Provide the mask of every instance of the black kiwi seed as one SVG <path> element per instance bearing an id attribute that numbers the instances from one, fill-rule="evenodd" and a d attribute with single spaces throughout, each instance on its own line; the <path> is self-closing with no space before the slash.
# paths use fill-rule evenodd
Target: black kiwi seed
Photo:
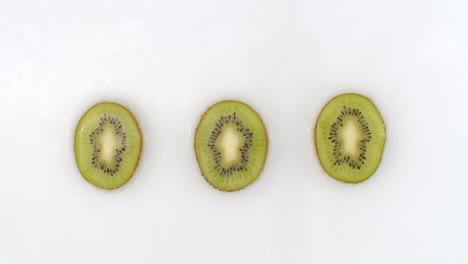
<path id="1" fill-rule="evenodd" d="M 97 154 L 101 151 L 99 147 L 96 143 L 96 137 L 100 135 L 104 131 L 102 127 L 106 124 L 109 124 L 113 126 L 116 135 L 120 134 L 121 125 L 119 120 L 115 117 L 108 116 L 104 113 L 100 120 L 99 127 L 93 130 L 89 135 L 90 139 L 90 143 L 93 147 L 94 150 L 91 158 L 93 167 L 100 169 L 105 173 L 112 176 L 117 172 L 121 162 L 122 162 L 122 158 L 119 156 L 126 150 L 125 139 L 125 133 L 122 133 L 121 142 L 122 147 L 119 149 L 115 149 L 116 154 L 114 155 L 115 167 L 110 169 L 107 164 L 103 162 L 96 164 L 96 160 L 98 160 L 99 155 Z"/>
<path id="2" fill-rule="evenodd" d="M 236 126 L 238 131 L 247 131 L 243 133 L 246 142 L 251 142 L 253 135 L 248 128 L 245 128 L 242 122 L 237 119 L 235 111 L 231 117 L 231 115 L 225 116 L 221 116 L 215 126 L 216 128 L 212 132 L 207 145 L 212 152 L 214 160 L 216 164 L 221 164 L 221 154 L 220 150 L 216 147 L 215 143 L 218 137 L 219 137 L 224 126 L 228 124 L 232 124 Z M 241 159 L 242 167 L 237 168 L 234 164 L 228 168 L 221 167 L 221 166 L 216 167 L 217 171 L 224 176 L 228 176 L 232 175 L 234 171 L 244 170 L 246 163 L 247 165 L 249 160 L 248 155 L 242 154 Z M 246 153 L 249 151 L 250 145 L 245 142 L 244 147 L 240 148 L 241 153 Z"/>
<path id="3" fill-rule="evenodd" d="M 337 126 L 343 126 L 343 120 L 346 116 L 351 115 L 363 117 L 359 109 L 347 107 L 348 106 L 344 105 L 340 115 L 337 117 L 337 121 L 331 124 L 330 131 L 328 139 L 333 143 L 334 143 L 333 154 L 335 157 L 335 164 L 342 164 L 342 158 L 341 160 L 342 153 L 338 151 L 341 149 L 341 142 L 337 134 Z M 368 124 L 364 117 L 360 119 L 359 124 L 364 136 L 364 140 L 361 140 L 361 144 L 359 156 L 365 159 L 366 148 L 366 144 L 371 141 L 372 138 L 369 129 Z M 346 156 L 345 159 L 347 161 L 352 160 L 346 164 L 351 168 L 360 170 L 362 168 L 357 164 L 364 164 L 362 160 L 358 159 L 351 158 L 350 156 Z"/>

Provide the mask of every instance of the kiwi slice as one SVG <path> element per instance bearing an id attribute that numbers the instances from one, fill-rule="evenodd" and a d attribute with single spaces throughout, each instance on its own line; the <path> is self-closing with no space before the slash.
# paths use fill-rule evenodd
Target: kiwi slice
<path id="1" fill-rule="evenodd" d="M 382 157 L 386 136 L 385 124 L 378 110 L 371 100 L 359 94 L 343 94 L 333 98 L 322 110 L 315 125 L 315 144 L 317 153 L 322 166 L 327 173 L 334 178 L 341 181 L 351 183 L 358 183 L 364 181 L 374 174 L 380 163 Z"/>
<path id="2" fill-rule="evenodd" d="M 239 190 L 253 183 L 259 176 L 264 166 L 266 159 L 268 148 L 268 140 L 267 131 L 263 122 L 259 115 L 251 107 L 244 103 L 237 101 L 222 101 L 210 107 L 201 118 L 198 125 L 195 137 L 195 149 L 198 162 L 202 174 L 210 185 L 222 191 L 234 191 Z"/>
<path id="3" fill-rule="evenodd" d="M 88 110 L 79 121 L 75 133 L 75 141 L 74 146 L 76 162 L 83 177 L 88 181 L 98 187 L 109 189 L 114 189 L 119 187 L 126 183 L 132 176 L 138 164 L 142 147 L 142 138 L 140 129 L 136 120 L 130 111 L 119 104 L 104 102 L 95 105 Z"/>

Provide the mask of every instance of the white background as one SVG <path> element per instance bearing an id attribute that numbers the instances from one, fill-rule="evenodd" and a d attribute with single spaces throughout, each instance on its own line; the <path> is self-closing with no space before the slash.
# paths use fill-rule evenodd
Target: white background
<path id="1" fill-rule="evenodd" d="M 283 0 L 113 1 L 3 1 L 0 6 L 0 263 L 377 263 L 468 263 L 468 0 L 327 0 L 297 1 Z M 193 137 L 198 118 L 208 106 L 222 99 L 242 100 L 255 108 L 264 119 L 270 135 L 270 150 L 264 172 L 254 184 L 236 194 L 219 192 L 207 184 L 200 174 L 193 150 Z M 371 98 L 380 110 L 387 126 L 387 141 L 382 162 L 375 175 L 361 185 L 344 184 L 328 177 L 321 168 L 313 148 L 312 131 L 318 112 L 330 98 L 343 92 L 358 92 Z M 91 105 L 104 100 L 117 102 L 129 107 L 140 121 L 145 141 L 140 167 L 130 182 L 118 190 L 107 191 L 96 188 L 81 177 L 74 162 L 73 133 L 79 118 Z"/>

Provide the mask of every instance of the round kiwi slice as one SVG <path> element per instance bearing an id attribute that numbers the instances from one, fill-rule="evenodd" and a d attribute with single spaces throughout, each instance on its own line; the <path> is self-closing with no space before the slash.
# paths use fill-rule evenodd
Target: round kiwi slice
<path id="1" fill-rule="evenodd" d="M 126 183 L 132 176 L 138 164 L 141 152 L 142 144 L 142 136 L 137 121 L 129 110 L 119 104 L 104 102 L 95 105 L 88 110 L 79 121 L 75 133 L 75 141 L 74 146 L 76 162 L 83 177 L 88 181 L 98 187 L 109 189 L 114 189 L 119 187 Z"/>
<path id="2" fill-rule="evenodd" d="M 201 118 L 198 125 L 195 137 L 195 149 L 198 162 L 202 174 L 208 182 L 214 187 L 222 191 L 234 191 L 239 190 L 253 183 L 259 176 L 264 166 L 266 159 L 268 148 L 268 140 L 267 131 L 263 122 L 259 115 L 250 106 L 238 101 L 222 101 L 210 107 Z"/>
<path id="3" fill-rule="evenodd" d="M 327 173 L 334 178 L 341 181 L 351 183 L 358 183 L 366 180 L 375 172 L 380 163 L 385 143 L 386 135 L 385 125 L 381 116 L 375 105 L 367 98 L 358 94 L 342 94 L 332 99 L 322 110 L 317 120 L 315 128 L 315 144 L 317 153 L 322 166 Z"/>

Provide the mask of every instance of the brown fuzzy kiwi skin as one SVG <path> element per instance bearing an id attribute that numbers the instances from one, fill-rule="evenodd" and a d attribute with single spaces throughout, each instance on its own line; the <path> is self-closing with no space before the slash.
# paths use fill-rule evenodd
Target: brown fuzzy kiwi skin
<path id="1" fill-rule="evenodd" d="M 222 103 L 229 102 L 234 102 L 243 104 L 250 108 L 259 118 L 261 120 L 262 124 L 265 129 L 266 137 L 266 148 L 265 159 L 262 165 L 262 168 L 258 177 L 260 177 L 261 174 L 264 168 L 268 155 L 269 143 L 268 132 L 265 125 L 263 120 L 259 114 L 249 105 L 241 101 L 235 100 L 222 100 L 210 106 L 201 116 L 198 123 L 197 127 L 195 131 L 194 140 L 194 148 L 195 154 L 200 171 L 202 175 L 205 180 L 209 184 L 214 188 L 220 191 L 229 193 L 236 192 L 245 188 L 251 185 L 251 184 L 242 188 L 231 190 L 223 190 L 218 188 L 210 183 L 205 176 L 201 168 L 200 161 L 198 160 L 198 156 L 196 150 L 196 137 L 201 122 L 209 110 L 215 106 Z M 252 184 L 259 179 L 257 178 Z"/>
<path id="2" fill-rule="evenodd" d="M 140 149 L 138 158 L 131 176 L 123 183 L 119 186 L 114 188 L 106 188 L 94 185 L 94 184 L 90 182 L 92 185 L 97 187 L 98 188 L 106 190 L 114 190 L 119 188 L 123 186 L 131 179 L 132 179 L 135 172 L 139 165 L 143 149 L 143 135 L 138 121 L 132 111 L 131 111 L 126 107 L 118 103 L 105 101 L 104 101 L 97 103 L 88 109 L 90 109 L 97 105 L 105 103 L 109 104 L 113 104 L 121 107 L 128 111 L 134 120 L 135 122 L 140 135 Z M 81 117 L 79 121 L 78 124 L 81 120 Z M 82 117 L 83 119 L 84 115 L 84 113 Z M 78 162 L 77 165 L 78 167 Z"/>
<path id="3" fill-rule="evenodd" d="M 367 97 L 357 93 L 343 93 L 345 94 L 341 94 L 337 95 L 328 101 L 323 107 L 317 117 L 316 120 L 314 128 L 314 139 L 315 151 L 318 159 L 323 170 L 332 178 L 338 181 L 349 184 L 358 184 L 368 180 L 370 177 L 365 180 L 361 182 L 350 182 L 341 180 L 334 177 L 327 171 L 326 171 L 318 152 L 317 141 L 317 130 L 318 122 L 319 118 L 326 107 L 326 106 L 336 98 L 343 95 L 356 95 L 361 96 L 365 98 L 378 110 L 372 100 L 371 100 Z M 386 137 L 386 127 L 382 117 L 382 120 L 384 128 L 385 135 Z M 374 171 L 373 171 L 371 175 L 375 173 L 379 166 L 378 165 Z M 385 139 L 383 147 L 383 150 L 385 147 L 386 139 Z M 379 162 L 380 163 L 382 159 L 383 155 L 382 151 L 382 156 Z M 380 115 L 380 110 L 379 113 Z"/>

